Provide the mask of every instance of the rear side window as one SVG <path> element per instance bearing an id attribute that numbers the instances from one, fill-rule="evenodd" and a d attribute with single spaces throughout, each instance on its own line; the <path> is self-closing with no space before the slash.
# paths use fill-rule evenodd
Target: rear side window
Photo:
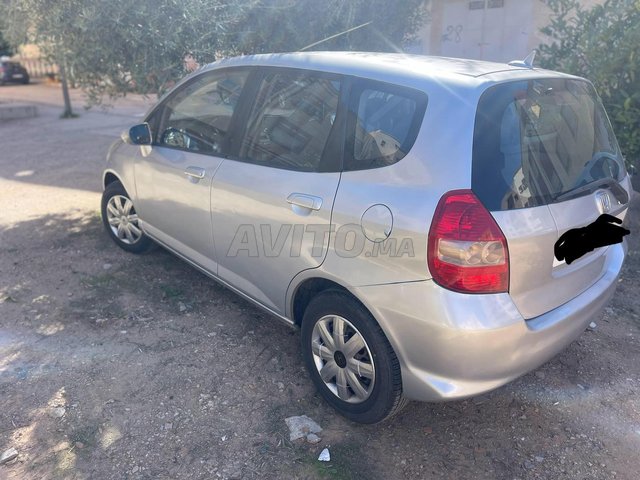
<path id="1" fill-rule="evenodd" d="M 289 70 L 277 72 L 273 71 L 266 73 L 259 86 L 255 101 L 248 118 L 247 129 L 241 145 L 240 158 L 249 162 L 272 167 L 301 171 L 319 171 L 325 149 L 337 115 L 341 84 L 341 77 L 325 75 L 316 72 Z"/>
<path id="2" fill-rule="evenodd" d="M 597 188 L 605 182 L 619 182 L 625 174 L 624 164 L 612 129 L 603 107 L 592 86 L 584 81 L 564 79 L 540 79 L 502 84 L 489 88 L 479 101 L 474 134 L 472 178 L 472 189 L 487 208 L 495 211 L 539 206 L 559 201 L 590 192 L 589 185 Z"/>
<path id="3" fill-rule="evenodd" d="M 363 82 L 356 85 L 351 97 L 348 120 L 347 148 L 345 162 L 345 170 L 358 170 L 382 167 L 394 164 L 404 158 L 414 144 L 425 112 L 427 99 L 425 94 L 414 90 L 376 82 Z"/>

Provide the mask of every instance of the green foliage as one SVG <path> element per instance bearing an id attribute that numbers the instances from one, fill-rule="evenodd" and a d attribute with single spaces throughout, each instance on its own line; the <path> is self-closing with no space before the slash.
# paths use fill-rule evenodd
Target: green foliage
<path id="1" fill-rule="evenodd" d="M 159 91 L 185 74 L 181 64 L 186 52 L 191 52 L 208 61 L 215 59 L 215 53 L 220 50 L 220 36 L 231 24 L 239 19 L 243 9 L 251 0 L 228 2 L 224 0 L 163 0 L 159 1 L 121 0 L 107 1 L 97 0 L 3 0 L 4 27 L 8 37 L 16 44 L 27 42 L 36 43 L 50 60 L 66 64 L 68 75 L 74 82 L 88 91 L 94 103 L 98 103 L 104 94 L 115 96 L 132 92 L 148 93 Z"/>
<path id="2" fill-rule="evenodd" d="M 546 0 L 554 13 L 550 24 L 541 31 L 551 38 L 552 43 L 540 47 L 543 66 L 585 77 L 593 82 L 601 96 L 612 122 L 623 152 L 629 164 L 638 162 L 640 158 L 640 0 L 609 0 L 590 9 L 583 8 L 578 0 Z"/>
<path id="3" fill-rule="evenodd" d="M 9 42 L 4 39 L 2 31 L 0 31 L 0 56 L 4 56 L 5 55 L 9 56 L 13 54 L 12 49 L 9 43 Z"/>
<path id="4" fill-rule="evenodd" d="M 3 14 L 0 18 L 0 26 L 14 45 L 27 41 L 38 44 L 46 55 L 58 63 L 65 62 L 69 79 L 89 92 L 92 103 L 100 103 L 103 95 L 116 96 L 129 92 L 160 93 L 186 74 L 183 62 L 186 53 L 192 54 L 200 64 L 206 64 L 222 56 L 268 52 L 295 51 L 309 44 L 371 20 L 371 25 L 318 46 L 318 49 L 350 49 L 396 51 L 417 31 L 423 20 L 423 0 L 408 0 L 396 3 L 384 0 L 111 0 L 0 0 Z"/>
<path id="5" fill-rule="evenodd" d="M 373 22 L 362 28 L 317 45 L 313 50 L 381 51 L 386 52 L 402 51 L 403 45 L 412 40 L 425 19 L 424 0 L 405 0 L 401 2 L 394 2 L 387 0 L 261 0 L 245 13 L 247 14 L 228 37 L 226 42 L 230 53 L 258 53 L 295 51 L 341 32 L 368 22 Z"/>

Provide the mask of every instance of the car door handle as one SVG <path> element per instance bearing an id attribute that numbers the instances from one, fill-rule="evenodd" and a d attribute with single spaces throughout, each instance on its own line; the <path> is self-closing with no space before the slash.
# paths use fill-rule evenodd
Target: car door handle
<path id="1" fill-rule="evenodd" d="M 205 169 L 198 167 L 190 166 L 185 169 L 184 174 L 192 179 L 199 179 L 197 180 L 204 178 L 206 173 Z"/>
<path id="2" fill-rule="evenodd" d="M 287 202 L 292 205 L 316 211 L 320 209 L 322 205 L 322 198 L 316 196 L 300 193 L 291 193 L 287 198 Z"/>

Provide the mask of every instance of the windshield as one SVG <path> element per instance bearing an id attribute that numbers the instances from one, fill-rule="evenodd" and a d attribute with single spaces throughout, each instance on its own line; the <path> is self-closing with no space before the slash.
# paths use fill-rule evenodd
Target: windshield
<path id="1" fill-rule="evenodd" d="M 612 129 L 603 107 L 593 88 L 588 82 L 569 79 L 538 79 L 501 84 L 490 88 L 482 95 L 479 102 L 474 134 L 473 155 L 472 189 L 488 209 L 496 211 L 539 206 L 570 198 L 575 190 L 576 196 L 589 194 L 590 190 L 586 185 L 600 185 L 605 180 L 621 181 L 625 174 L 624 164 Z"/>

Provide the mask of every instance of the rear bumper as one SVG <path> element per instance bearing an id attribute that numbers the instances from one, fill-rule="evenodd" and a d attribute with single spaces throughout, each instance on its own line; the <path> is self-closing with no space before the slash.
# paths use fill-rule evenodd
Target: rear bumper
<path id="1" fill-rule="evenodd" d="M 597 318 L 614 293 L 627 249 L 626 243 L 610 246 L 604 275 L 586 291 L 565 304 L 534 319 L 526 320 L 520 314 L 508 294 L 482 295 L 468 295 L 451 292 L 429 281 L 360 287 L 351 290 L 372 312 L 390 340 L 401 363 L 404 393 L 410 400 L 437 401 L 468 397 L 494 389 L 534 369 L 556 355 L 583 332 L 590 322 Z"/>

